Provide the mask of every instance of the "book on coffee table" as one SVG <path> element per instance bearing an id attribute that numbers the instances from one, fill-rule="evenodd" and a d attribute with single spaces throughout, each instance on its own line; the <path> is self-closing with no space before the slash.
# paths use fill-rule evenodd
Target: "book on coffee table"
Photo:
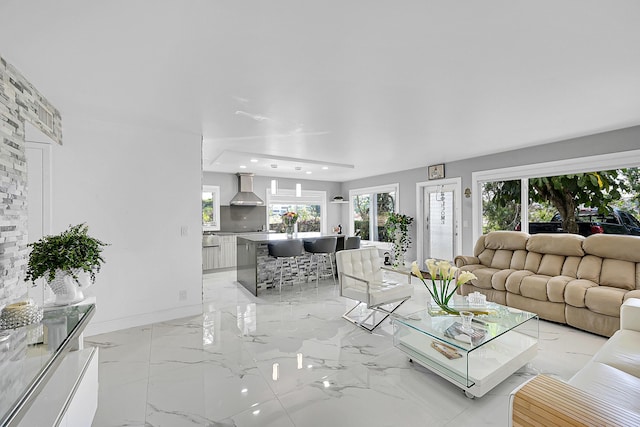
<path id="1" fill-rule="evenodd" d="M 445 330 L 444 335 L 462 342 L 464 342 L 475 345 L 482 341 L 485 337 L 487 332 L 482 328 L 477 326 L 473 326 L 468 330 L 462 328 L 462 322 L 455 322 Z"/>

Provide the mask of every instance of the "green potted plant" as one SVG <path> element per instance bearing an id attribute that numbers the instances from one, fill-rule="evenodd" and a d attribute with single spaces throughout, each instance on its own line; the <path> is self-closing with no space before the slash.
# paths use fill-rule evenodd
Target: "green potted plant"
<path id="1" fill-rule="evenodd" d="M 393 246 L 394 259 L 393 264 L 394 267 L 404 266 L 404 256 L 411 243 L 411 239 L 409 235 L 409 227 L 413 221 L 413 217 L 398 213 L 392 212 L 387 219 L 385 226 L 387 232 L 387 236 L 391 239 Z"/>
<path id="2" fill-rule="evenodd" d="M 44 237 L 37 241 L 28 245 L 32 248 L 29 256 L 26 274 L 26 279 L 34 282 L 43 276 L 56 296 L 55 305 L 65 305 L 83 300 L 84 296 L 80 288 L 86 287 L 95 282 L 96 275 L 100 270 L 104 260 L 101 255 L 103 248 L 107 244 L 88 235 L 88 226 L 84 224 L 78 224 L 57 235 Z"/>

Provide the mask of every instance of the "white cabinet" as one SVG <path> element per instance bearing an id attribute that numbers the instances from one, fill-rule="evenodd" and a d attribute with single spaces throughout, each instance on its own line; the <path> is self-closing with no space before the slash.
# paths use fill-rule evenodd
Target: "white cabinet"
<path id="1" fill-rule="evenodd" d="M 219 268 L 220 258 L 220 246 L 211 246 L 209 247 L 203 247 L 202 257 L 203 259 L 203 270 L 209 270 Z"/>
<path id="2" fill-rule="evenodd" d="M 237 263 L 237 239 L 235 235 L 225 235 L 223 236 L 219 236 L 220 240 L 220 249 L 219 264 L 217 268 L 223 268 L 236 267 Z"/>
<path id="3" fill-rule="evenodd" d="M 97 410 L 98 402 L 98 348 L 93 347 L 82 350 L 69 352 L 64 358 L 50 379 L 35 399 L 29 410 L 19 422 L 18 427 L 55 427 L 67 427 L 90 426 Z"/>
<path id="4" fill-rule="evenodd" d="M 203 271 L 215 269 L 230 268 L 236 267 L 237 263 L 237 242 L 236 235 L 203 235 L 202 261 Z"/>

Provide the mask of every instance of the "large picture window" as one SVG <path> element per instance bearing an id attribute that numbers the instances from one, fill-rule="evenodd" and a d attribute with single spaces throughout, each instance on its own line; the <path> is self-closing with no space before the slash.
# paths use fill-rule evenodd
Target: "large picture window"
<path id="1" fill-rule="evenodd" d="M 295 232 L 326 232 L 327 227 L 326 210 L 326 192 L 322 191 L 303 191 L 301 197 L 296 197 L 294 191 L 280 190 L 277 195 L 271 195 L 267 190 L 267 206 L 268 226 L 270 231 L 281 233 L 285 232 L 282 216 L 286 211 L 296 212 L 299 216 L 294 229 Z"/>
<path id="2" fill-rule="evenodd" d="M 376 242 L 389 242 L 390 238 L 386 235 L 385 226 L 387 220 L 390 213 L 397 211 L 398 201 L 398 183 L 384 186 L 350 190 L 349 194 L 350 202 L 350 234 L 361 236 L 362 240 Z"/>
<path id="3" fill-rule="evenodd" d="M 566 232 L 587 235 L 599 233 L 636 234 L 637 229 L 629 225 L 640 216 L 640 179 L 640 150 L 628 152 L 617 153 L 486 171 L 472 172 L 472 178 L 476 191 L 473 196 L 474 215 L 473 228 L 473 241 L 477 240 L 480 234 L 495 230 L 521 230 L 531 233 Z"/>

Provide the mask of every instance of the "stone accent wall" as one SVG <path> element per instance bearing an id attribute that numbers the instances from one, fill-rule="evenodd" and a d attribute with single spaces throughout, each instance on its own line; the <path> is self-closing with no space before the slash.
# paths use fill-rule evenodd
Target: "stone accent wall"
<path id="1" fill-rule="evenodd" d="M 25 149 L 25 121 L 31 123 L 58 143 L 62 143 L 61 115 L 13 66 L 0 57 L 0 238 L 0 308 L 9 302 L 22 298 L 28 292 L 22 281 L 27 263 L 27 169 Z"/>

